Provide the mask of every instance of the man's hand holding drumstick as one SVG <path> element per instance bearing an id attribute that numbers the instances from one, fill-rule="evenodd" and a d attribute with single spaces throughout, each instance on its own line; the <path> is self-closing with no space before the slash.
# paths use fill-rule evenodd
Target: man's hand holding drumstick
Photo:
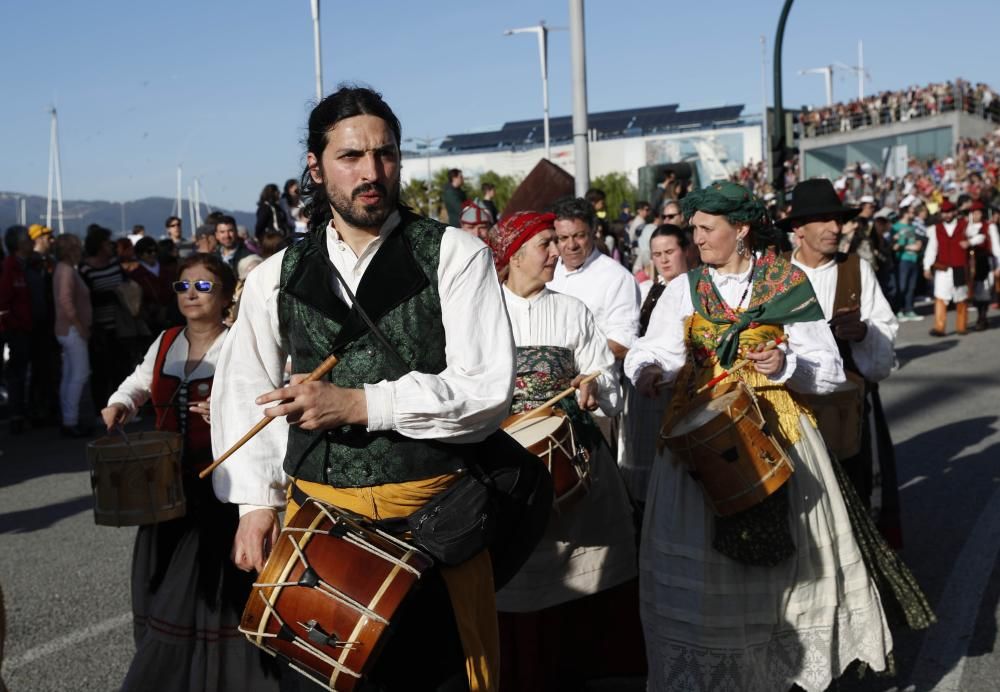
<path id="1" fill-rule="evenodd" d="M 296 425 L 305 430 L 323 430 L 348 425 L 368 425 L 367 403 L 363 389 L 343 388 L 324 381 L 310 380 L 310 375 L 298 374 L 292 376 L 290 384 L 259 396 L 254 402 L 260 405 L 281 402 L 264 410 L 264 415 L 268 421 L 284 416 L 290 425 Z M 242 515 L 234 540 L 231 558 L 237 567 L 245 571 L 261 571 L 280 531 L 276 509 L 260 508 Z"/>

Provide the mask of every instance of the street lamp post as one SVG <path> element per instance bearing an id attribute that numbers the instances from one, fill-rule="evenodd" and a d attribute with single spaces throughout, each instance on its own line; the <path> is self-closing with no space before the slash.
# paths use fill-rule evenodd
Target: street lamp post
<path id="1" fill-rule="evenodd" d="M 784 165 L 786 148 L 785 143 L 785 122 L 782 92 L 782 48 L 784 31 L 787 19 L 793 0 L 786 0 L 780 16 L 775 39 L 773 67 L 774 71 L 774 113 L 775 133 L 772 143 L 772 182 L 778 203 L 779 209 L 784 207 L 785 200 L 784 189 Z"/>
<path id="2" fill-rule="evenodd" d="M 545 159 L 551 159 L 549 112 L 549 97 L 547 67 L 547 49 L 548 31 L 561 30 L 561 27 L 548 27 L 542 19 L 537 26 L 518 28 L 504 31 L 505 36 L 521 33 L 533 33 L 537 34 L 543 90 L 543 120 Z"/>
<path id="3" fill-rule="evenodd" d="M 320 28 L 320 13 L 319 0 L 311 0 L 311 6 L 313 26 L 314 44 L 314 54 L 317 101 L 321 101 L 323 97 L 322 74 L 321 51 Z"/>
<path id="4" fill-rule="evenodd" d="M 586 88 L 586 67 L 584 13 L 584 0 L 569 0 L 573 97 L 573 113 L 572 117 L 574 150 L 575 190 L 577 197 L 584 197 L 590 185 L 588 127 L 587 97 Z"/>

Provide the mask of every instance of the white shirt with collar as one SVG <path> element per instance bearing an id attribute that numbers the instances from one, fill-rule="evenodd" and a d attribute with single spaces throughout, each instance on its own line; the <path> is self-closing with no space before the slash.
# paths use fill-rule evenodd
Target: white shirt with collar
<path id="1" fill-rule="evenodd" d="M 598 327 L 605 337 L 628 348 L 637 337 L 639 320 L 639 287 L 631 273 L 620 264 L 595 248 L 581 266 L 574 270 L 568 270 L 560 258 L 556 267 L 554 277 L 546 286 L 551 290 L 576 297 L 584 303 L 593 314 Z"/>
<path id="2" fill-rule="evenodd" d="M 860 342 L 851 342 L 851 353 L 862 376 L 868 381 L 879 382 L 890 375 L 894 361 L 894 347 L 898 329 L 898 322 L 880 287 L 874 271 L 869 263 L 861 261 L 859 265 L 861 277 L 861 294 L 859 298 L 860 318 L 868 327 L 866 335 Z M 810 281 L 826 319 L 832 319 L 839 266 L 834 258 L 814 269 L 800 262 L 797 249 L 792 255 L 792 263 L 805 272 Z"/>
<path id="3" fill-rule="evenodd" d="M 513 389 L 514 349 L 511 328 L 489 248 L 474 236 L 449 226 L 442 236 L 437 279 L 446 344 L 446 369 L 437 374 L 410 372 L 396 380 L 365 384 L 369 432 L 394 430 L 409 438 L 461 442 L 480 441 L 496 429 L 509 411 Z M 257 396 L 282 386 L 287 355 L 283 349 L 277 307 L 283 251 L 267 259 L 248 276 L 241 298 L 239 318 L 231 329 L 220 356 L 211 401 L 213 451 L 218 457 L 262 417 L 263 408 L 252 403 Z M 230 457 L 212 476 L 215 493 L 223 501 L 241 505 L 240 514 L 261 507 L 283 507 L 288 479 L 282 467 L 287 444 L 288 424 L 280 417 Z M 358 257 L 330 224 L 326 236 L 328 255 L 353 292 L 387 236 L 400 223 L 399 213 L 394 213 Z M 347 305 L 351 304 L 331 271 L 331 288 Z"/>

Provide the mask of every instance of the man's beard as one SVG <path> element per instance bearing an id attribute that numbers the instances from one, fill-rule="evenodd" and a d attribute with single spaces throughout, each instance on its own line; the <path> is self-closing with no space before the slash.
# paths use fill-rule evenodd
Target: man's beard
<path id="1" fill-rule="evenodd" d="M 331 205 L 336 212 L 346 223 L 358 228 L 380 228 L 397 207 L 399 186 L 398 178 L 390 188 L 378 183 L 366 183 L 359 186 L 352 191 L 349 199 L 338 190 L 331 187 L 326 189 Z M 382 193 L 382 200 L 377 205 L 367 205 L 357 201 L 358 196 L 374 190 Z"/>

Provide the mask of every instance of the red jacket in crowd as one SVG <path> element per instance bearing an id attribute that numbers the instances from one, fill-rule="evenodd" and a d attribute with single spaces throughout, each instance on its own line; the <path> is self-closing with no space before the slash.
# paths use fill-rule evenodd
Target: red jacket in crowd
<path id="1" fill-rule="evenodd" d="M 30 332 L 32 328 L 31 297 L 25 274 L 24 267 L 17 257 L 12 254 L 5 258 L 0 276 L 0 331 L 9 332 Z"/>

